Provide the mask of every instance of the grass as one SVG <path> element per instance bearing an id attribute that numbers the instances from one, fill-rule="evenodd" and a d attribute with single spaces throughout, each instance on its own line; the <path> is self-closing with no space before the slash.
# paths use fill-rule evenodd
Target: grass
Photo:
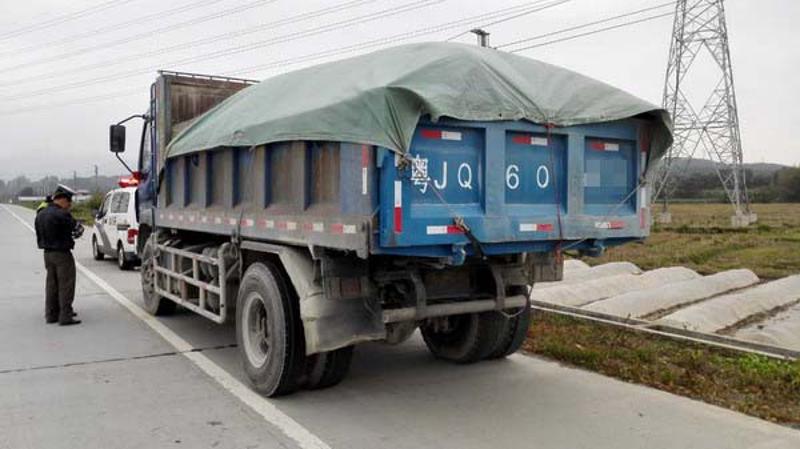
<path id="1" fill-rule="evenodd" d="M 724 204 L 676 204 L 671 206 L 673 221 L 670 225 L 654 225 L 651 235 L 643 244 L 631 244 L 609 249 L 603 257 L 583 259 L 593 265 L 614 261 L 630 261 L 647 270 L 663 267 L 681 265 L 691 268 L 705 275 L 736 268 L 748 268 L 764 279 L 775 279 L 800 272 L 800 204 L 755 204 L 753 208 L 759 219 L 757 224 L 745 229 L 730 228 L 731 207 Z"/>
<path id="2" fill-rule="evenodd" d="M 757 355 L 747 354 L 656 336 L 550 313 L 537 312 L 524 347 L 528 352 L 557 360 L 566 364 L 591 370 L 629 382 L 645 385 L 700 400 L 774 422 L 800 428 L 800 362 L 781 361 Z"/>

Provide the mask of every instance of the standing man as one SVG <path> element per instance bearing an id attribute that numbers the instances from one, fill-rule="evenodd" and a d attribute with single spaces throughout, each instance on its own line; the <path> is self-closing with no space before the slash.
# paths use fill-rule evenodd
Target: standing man
<path id="1" fill-rule="evenodd" d="M 46 294 L 45 315 L 47 323 L 58 323 L 63 326 L 78 324 L 82 321 L 74 319 L 75 314 L 72 308 L 74 297 L 76 277 L 75 263 L 71 251 L 74 247 L 74 236 L 80 237 L 79 227 L 82 232 L 82 226 L 74 220 L 70 212 L 73 192 L 68 188 L 60 184 L 52 195 L 52 202 L 38 213 L 35 220 L 38 247 L 44 250 L 44 261 L 47 274 L 46 281 Z"/>

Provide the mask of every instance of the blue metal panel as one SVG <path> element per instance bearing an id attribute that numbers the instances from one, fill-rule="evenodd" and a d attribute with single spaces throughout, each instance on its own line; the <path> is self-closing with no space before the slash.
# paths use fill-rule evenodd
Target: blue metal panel
<path id="1" fill-rule="evenodd" d="M 648 230 L 637 215 L 639 156 L 637 149 L 639 121 L 629 120 L 552 129 L 526 122 L 465 122 L 446 119 L 435 124 L 423 120 L 416 130 L 410 153 L 411 161 L 402 161 L 385 149 L 379 149 L 380 191 L 379 236 L 372 249 L 374 253 L 439 257 L 473 253 L 472 241 L 453 223 L 456 216 L 464 221 L 487 254 L 553 250 L 558 245 L 570 244 L 573 249 L 597 249 L 643 238 Z M 588 168 L 596 169 L 596 186 L 586 186 Z M 607 151 L 591 151 L 590 144 L 596 141 L 610 145 Z"/>
<path id="2" fill-rule="evenodd" d="M 637 185 L 637 154 L 634 141 L 611 139 L 587 138 L 585 143 L 584 192 L 584 211 L 589 214 L 602 216 L 610 214 L 617 215 L 630 215 L 636 213 L 636 197 L 629 194 Z"/>
<path id="3" fill-rule="evenodd" d="M 565 163 L 566 153 L 566 136 L 560 135 L 533 134 L 509 131 L 506 135 L 505 150 L 505 201 L 513 215 L 529 215 L 538 216 L 555 214 L 557 204 L 561 213 L 566 213 L 566 198 L 567 172 Z"/>

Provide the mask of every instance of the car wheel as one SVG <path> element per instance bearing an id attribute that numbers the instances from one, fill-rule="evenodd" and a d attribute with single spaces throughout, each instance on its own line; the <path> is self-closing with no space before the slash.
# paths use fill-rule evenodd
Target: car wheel
<path id="1" fill-rule="evenodd" d="M 118 266 L 120 270 L 129 270 L 131 266 L 130 261 L 126 258 L 124 250 L 121 244 L 119 244 L 117 250 L 117 260 Z"/>
<path id="2" fill-rule="evenodd" d="M 94 260 L 98 260 L 99 261 L 104 259 L 104 254 L 100 249 L 98 246 L 97 240 L 96 236 L 92 236 L 92 252 Z"/>

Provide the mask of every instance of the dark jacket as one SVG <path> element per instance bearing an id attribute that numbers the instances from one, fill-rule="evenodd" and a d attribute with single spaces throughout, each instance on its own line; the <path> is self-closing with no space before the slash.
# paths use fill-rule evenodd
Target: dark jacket
<path id="1" fill-rule="evenodd" d="M 74 249 L 73 231 L 77 224 L 69 211 L 61 208 L 54 204 L 50 204 L 36 215 L 35 226 L 38 248 L 49 251 L 67 251 Z"/>

